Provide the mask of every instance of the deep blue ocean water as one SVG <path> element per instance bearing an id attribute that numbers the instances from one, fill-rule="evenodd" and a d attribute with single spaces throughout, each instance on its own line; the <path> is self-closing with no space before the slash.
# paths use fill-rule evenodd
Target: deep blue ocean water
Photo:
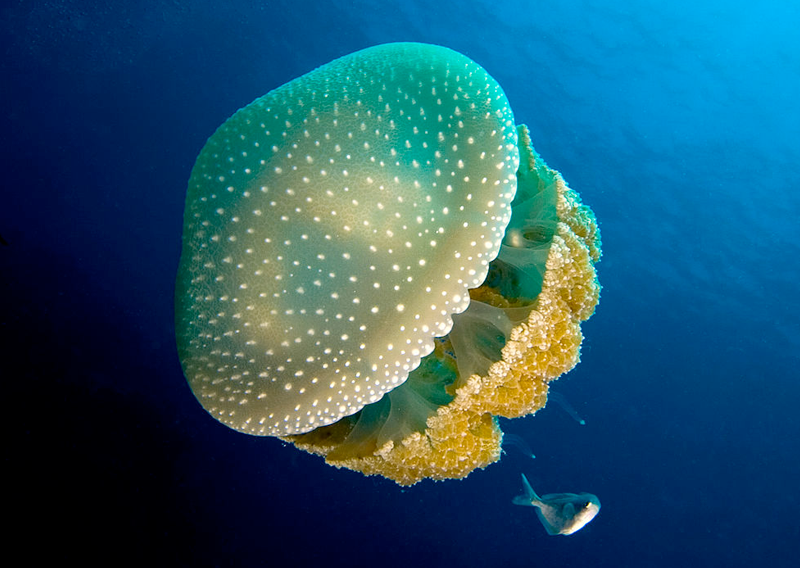
<path id="1" fill-rule="evenodd" d="M 790 0 L 672 0 L 480 0 L 424 2 L 206 0 L 126 2 L 8 0 L 0 10 L 0 233 L 9 245 L 0 247 L 0 337 L 7 517 L 16 527 L 6 550 L 24 546 L 28 558 L 107 566 L 136 561 L 175 566 L 732 566 L 796 567 L 800 532 L 800 372 L 800 4 Z M 218 424 L 196 402 L 181 373 L 174 345 L 172 301 L 187 178 L 204 140 L 233 112 L 268 91 L 339 56 L 390 40 L 443 44 L 475 59 L 503 85 L 519 123 L 529 124 L 536 149 L 593 207 L 603 232 L 602 303 L 586 325 L 581 365 L 553 385 L 587 421 L 581 427 L 554 404 L 533 417 L 502 424 L 532 445 L 534 461 L 511 448 L 501 462 L 460 481 L 424 482 L 405 490 L 388 481 L 334 468 L 275 439 L 249 437 Z M 593 522 L 571 537 L 548 537 L 531 509 L 512 506 L 524 471 L 539 493 L 593 491 L 604 506 Z"/>

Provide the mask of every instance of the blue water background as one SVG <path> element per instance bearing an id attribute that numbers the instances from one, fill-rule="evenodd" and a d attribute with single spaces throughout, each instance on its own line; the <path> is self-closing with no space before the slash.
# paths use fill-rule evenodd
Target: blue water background
<path id="1" fill-rule="evenodd" d="M 16 528 L 7 552 L 33 537 L 39 545 L 25 552 L 38 560 L 78 559 L 89 566 L 136 560 L 175 566 L 670 566 L 797 566 L 800 459 L 800 222 L 800 4 L 791 0 L 605 1 L 601 0 L 335 1 L 181 1 L 115 2 L 10 0 L 0 7 L 0 230 L 8 245 L 0 247 L 0 339 L 7 515 Z M 194 399 L 181 374 L 173 342 L 172 291 L 179 251 L 184 192 L 195 157 L 212 131 L 237 109 L 262 94 L 340 55 L 390 40 L 438 43 L 463 52 L 484 66 L 505 89 L 519 122 L 529 124 L 537 151 L 577 189 L 599 218 L 605 253 L 598 272 L 604 288 L 596 315 L 586 325 L 581 365 L 554 385 L 587 420 L 581 427 L 555 405 L 503 427 L 527 440 L 537 457 L 531 461 L 512 448 L 502 461 L 461 481 L 425 482 L 405 490 L 386 480 L 333 468 L 280 442 L 238 434 L 211 419 Z M 523 470 L 539 493 L 591 491 L 600 497 L 604 508 L 592 523 L 571 538 L 546 536 L 532 509 L 512 506 Z"/>

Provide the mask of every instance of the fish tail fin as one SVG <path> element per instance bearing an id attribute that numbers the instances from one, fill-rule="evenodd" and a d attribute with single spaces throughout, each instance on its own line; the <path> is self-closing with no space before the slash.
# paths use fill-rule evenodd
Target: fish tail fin
<path id="1" fill-rule="evenodd" d="M 516 505 L 525 506 L 533 506 L 533 503 L 529 500 L 524 495 L 520 495 L 513 498 L 512 503 Z"/>
<path id="2" fill-rule="evenodd" d="M 524 474 L 521 474 L 525 494 L 517 496 L 513 500 L 513 504 L 524 506 L 538 506 L 541 502 L 539 496 L 535 493 Z"/>

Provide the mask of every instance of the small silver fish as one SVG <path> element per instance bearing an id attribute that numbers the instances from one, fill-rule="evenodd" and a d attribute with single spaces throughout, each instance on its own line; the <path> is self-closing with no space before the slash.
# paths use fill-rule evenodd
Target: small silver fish
<path id="1" fill-rule="evenodd" d="M 600 509 L 600 501 L 595 495 L 588 493 L 573 494 L 569 493 L 550 494 L 539 497 L 533 490 L 524 474 L 522 474 L 522 478 L 525 494 L 514 498 L 513 503 L 517 505 L 536 507 L 538 516 L 549 535 L 569 535 L 575 533 L 587 524 L 596 516 Z"/>

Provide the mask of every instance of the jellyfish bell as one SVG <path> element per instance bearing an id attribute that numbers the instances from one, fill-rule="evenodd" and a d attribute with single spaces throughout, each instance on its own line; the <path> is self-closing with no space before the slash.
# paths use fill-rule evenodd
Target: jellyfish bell
<path id="1" fill-rule="evenodd" d="M 453 314 L 464 311 L 469 303 L 468 290 L 480 285 L 500 248 L 515 192 L 518 155 L 513 117 L 502 89 L 479 65 L 446 48 L 415 44 L 374 47 L 335 61 L 276 89 L 235 114 L 208 140 L 192 172 L 187 198 L 182 261 L 178 281 L 179 347 L 187 378 L 207 410 L 231 427 L 254 434 L 283 435 L 303 433 L 353 413 L 403 383 L 422 358 L 433 350 L 435 337 L 449 333 Z"/>
<path id="2" fill-rule="evenodd" d="M 282 437 L 336 465 L 387 476 L 407 485 L 425 477 L 459 477 L 500 457 L 499 430 L 493 415 L 524 414 L 544 404 L 547 378 L 527 379 L 529 352 L 566 339 L 572 346 L 563 366 L 548 364 L 545 376 L 575 364 L 581 334 L 574 324 L 592 313 L 599 291 L 592 266 L 599 257 L 599 238 L 591 213 L 533 151 L 526 128 L 517 126 L 503 90 L 477 63 L 445 47 L 401 42 L 374 47 L 340 58 L 261 97 L 232 116 L 209 138 L 193 169 L 187 192 L 182 251 L 176 287 L 176 337 L 183 370 L 193 391 L 207 412 L 228 426 L 250 434 Z M 509 376 L 534 394 L 523 400 L 507 400 Z"/>

